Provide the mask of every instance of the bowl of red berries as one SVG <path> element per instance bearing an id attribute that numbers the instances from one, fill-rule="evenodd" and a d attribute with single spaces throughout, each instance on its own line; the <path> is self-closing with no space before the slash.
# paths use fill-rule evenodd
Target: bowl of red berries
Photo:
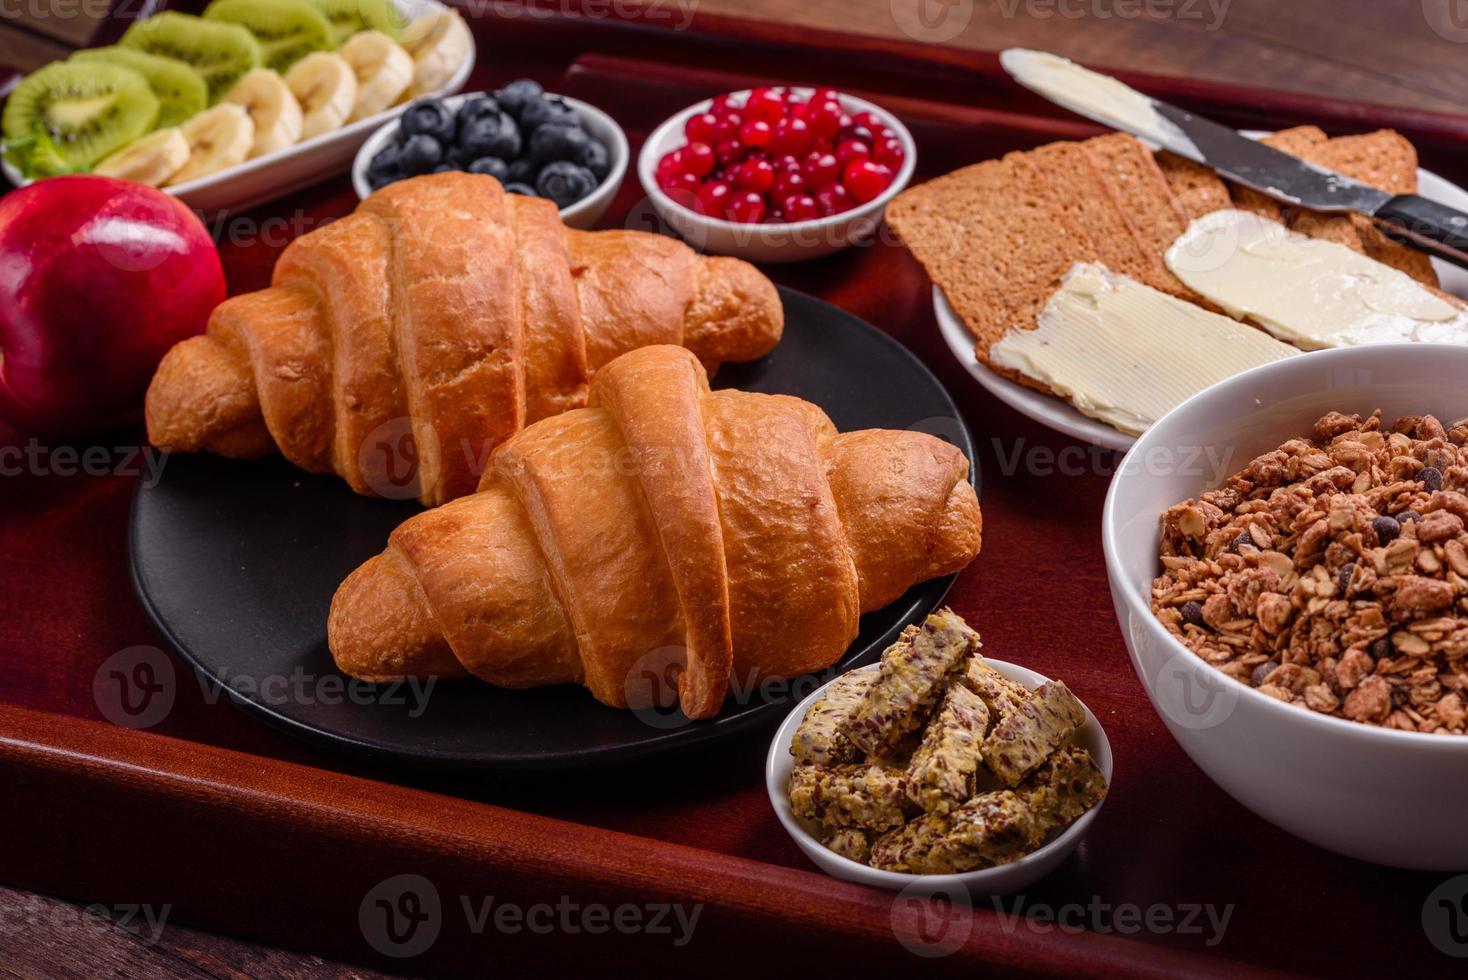
<path id="1" fill-rule="evenodd" d="M 909 132 L 894 116 L 870 102 L 829 88 L 762 87 L 721 95 L 689 107 L 665 121 L 647 138 L 638 160 L 638 178 L 661 220 L 698 249 L 759 262 L 799 261 L 829 254 L 870 237 L 881 221 L 887 203 L 910 181 L 915 165 L 915 145 Z"/>

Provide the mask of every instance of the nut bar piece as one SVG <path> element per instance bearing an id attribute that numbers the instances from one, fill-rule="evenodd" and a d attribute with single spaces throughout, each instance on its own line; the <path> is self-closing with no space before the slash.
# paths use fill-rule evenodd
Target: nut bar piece
<path id="1" fill-rule="evenodd" d="M 938 712 L 927 728 L 923 741 L 913 756 L 907 771 L 906 792 L 910 800 L 927 812 L 946 812 L 972 796 L 974 778 L 981 761 L 980 748 L 989 725 L 990 713 L 983 700 L 966 687 L 954 683 L 949 688 Z"/>
<path id="2" fill-rule="evenodd" d="M 1002 714 L 982 746 L 983 758 L 989 767 L 1006 785 L 1015 786 L 1031 770 L 1040 764 L 1078 729 L 1084 718 L 1084 708 L 1062 681 L 1050 681 L 1040 686 L 1023 701 L 1014 704 Z"/>
<path id="3" fill-rule="evenodd" d="M 927 618 L 921 627 L 909 626 L 895 643 L 883 653 L 878 677 L 851 718 L 845 733 L 859 749 L 870 756 L 891 756 L 905 735 L 920 728 L 944 692 L 946 676 L 960 660 L 980 646 L 979 635 L 947 607 Z"/>
<path id="4" fill-rule="evenodd" d="M 833 832 L 822 840 L 822 844 L 828 849 L 844 857 L 862 864 L 867 864 L 871 850 L 871 833 L 857 828 L 843 828 Z"/>
<path id="5" fill-rule="evenodd" d="M 1107 788 L 1105 779 L 1088 751 L 1077 746 L 1069 746 L 1057 751 L 1031 774 L 1022 787 L 1030 790 L 1030 802 L 1047 833 L 1068 826 L 1099 802 L 1105 795 Z"/>
<path id="6" fill-rule="evenodd" d="M 955 873 L 1007 863 L 1018 859 L 1038 845 L 1045 835 L 1028 801 L 1012 790 L 1002 790 L 979 795 L 946 814 L 930 813 L 882 836 L 872 846 L 870 864 L 878 869 L 923 874 Z"/>
<path id="7" fill-rule="evenodd" d="M 1021 684 L 1006 678 L 992 667 L 980 655 L 976 654 L 969 659 L 960 678 L 961 682 L 981 698 L 989 709 L 992 718 L 998 719 L 1011 712 L 1013 708 L 1030 697 L 1029 691 Z"/>
<path id="8" fill-rule="evenodd" d="M 875 671 L 850 671 L 832 682 L 823 696 L 811 706 L 794 735 L 790 751 L 798 764 L 829 766 L 857 761 L 858 750 L 841 730 L 878 676 Z"/>
<path id="9" fill-rule="evenodd" d="M 825 768 L 806 765 L 795 766 L 791 776 L 790 797 L 793 812 L 797 817 L 817 823 L 827 832 L 845 828 L 862 828 L 884 832 L 904 822 L 904 771 L 872 765 L 857 764 Z"/>

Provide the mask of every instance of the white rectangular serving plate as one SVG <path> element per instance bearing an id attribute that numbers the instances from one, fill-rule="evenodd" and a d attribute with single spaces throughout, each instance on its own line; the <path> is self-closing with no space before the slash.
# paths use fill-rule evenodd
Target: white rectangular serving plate
<path id="1" fill-rule="evenodd" d="M 402 103 L 333 131 L 303 141 L 281 151 L 263 156 L 193 181 L 163 188 L 192 208 L 207 215 L 241 211 L 288 194 L 335 174 L 348 170 L 359 146 L 383 123 L 401 114 L 409 103 Z M 477 53 L 472 34 L 468 55 L 444 87 L 422 97 L 435 97 L 456 93 L 464 86 L 474 67 Z M 434 10 L 447 9 L 439 0 L 392 0 L 410 21 Z M 30 183 L 8 160 L 0 161 L 0 169 L 11 184 L 19 188 Z"/>

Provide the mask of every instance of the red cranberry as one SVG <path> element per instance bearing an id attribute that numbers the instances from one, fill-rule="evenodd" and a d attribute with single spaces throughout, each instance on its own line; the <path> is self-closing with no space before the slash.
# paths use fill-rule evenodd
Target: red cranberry
<path id="1" fill-rule="evenodd" d="M 698 210 L 708 216 L 720 218 L 725 216 L 727 208 L 732 192 L 730 185 L 721 181 L 709 181 L 697 189 Z"/>
<path id="2" fill-rule="evenodd" d="M 833 100 L 820 102 L 812 101 L 801 108 L 801 116 L 807 124 L 813 136 L 818 140 L 830 140 L 840 128 L 842 114 L 838 103 Z"/>
<path id="3" fill-rule="evenodd" d="M 872 157 L 875 161 L 895 169 L 900 166 L 905 156 L 903 145 L 899 138 L 883 139 L 873 148 Z"/>
<path id="4" fill-rule="evenodd" d="M 790 171 L 778 176 L 773 188 L 773 195 L 775 200 L 783 202 L 786 198 L 806 193 L 808 189 L 808 182 L 799 171 Z"/>
<path id="5" fill-rule="evenodd" d="M 787 222 L 795 222 L 813 219 L 819 217 L 820 213 L 816 201 L 807 194 L 792 194 L 782 200 L 782 211 Z"/>
<path id="6" fill-rule="evenodd" d="M 767 160 L 757 159 L 751 159 L 741 164 L 734 173 L 734 182 L 739 186 L 760 193 L 766 192 L 773 187 L 775 180 L 775 169 Z"/>
<path id="7" fill-rule="evenodd" d="M 853 160 L 869 158 L 871 155 L 871 151 L 867 144 L 853 140 L 847 140 L 837 146 L 835 157 L 843 173 Z"/>
<path id="8" fill-rule="evenodd" d="M 853 120 L 854 124 L 865 127 L 872 132 L 875 133 L 886 125 L 882 118 L 872 111 L 864 110 L 853 115 Z"/>
<path id="9" fill-rule="evenodd" d="M 704 177 L 713 170 L 715 163 L 715 154 L 713 150 L 708 144 L 694 141 L 681 149 L 681 168 L 697 177 Z"/>
<path id="10" fill-rule="evenodd" d="M 822 215 L 829 216 L 850 209 L 854 202 L 850 194 L 842 184 L 833 183 L 819 190 L 815 196 Z"/>
<path id="11" fill-rule="evenodd" d="M 709 112 L 702 112 L 689 117 L 685 124 L 684 131 L 686 137 L 691 142 L 714 143 L 714 134 L 719 123 L 719 118 Z"/>
<path id="12" fill-rule="evenodd" d="M 727 166 L 739 162 L 743 154 L 743 149 L 737 140 L 731 139 L 726 139 L 717 144 L 715 148 L 716 161 L 722 166 Z"/>
<path id="13" fill-rule="evenodd" d="M 722 94 L 712 98 L 708 112 L 720 118 L 732 110 L 729 94 Z"/>
<path id="14" fill-rule="evenodd" d="M 801 169 L 801 162 L 795 155 L 783 155 L 775 158 L 772 162 L 777 173 L 782 173 Z"/>
<path id="15" fill-rule="evenodd" d="M 668 174 L 665 178 L 659 181 L 659 186 L 667 193 L 672 194 L 676 191 L 681 190 L 696 192 L 699 188 L 700 184 L 698 177 L 682 169 L 676 169 Z"/>
<path id="16" fill-rule="evenodd" d="M 839 103 L 839 94 L 834 88 L 827 86 L 822 86 L 814 89 L 809 101 L 813 103 L 832 101 Z"/>
<path id="17" fill-rule="evenodd" d="M 782 155 L 799 155 L 809 151 L 814 138 L 806 121 L 800 118 L 791 117 L 782 119 L 775 123 L 771 143 L 772 152 Z"/>
<path id="18" fill-rule="evenodd" d="M 715 142 L 733 139 L 737 139 L 743 123 L 742 116 L 737 112 L 731 110 L 720 117 L 714 133 Z"/>
<path id="19" fill-rule="evenodd" d="M 841 173 L 841 167 L 835 155 L 830 152 L 816 152 L 809 154 L 805 159 L 801 168 L 802 172 L 806 179 L 812 186 L 820 187 L 838 180 Z"/>
<path id="20" fill-rule="evenodd" d="M 769 123 L 759 120 L 754 120 L 743 123 L 739 133 L 739 139 L 746 147 L 763 149 L 769 146 L 773 137 L 773 132 Z"/>
<path id="21" fill-rule="evenodd" d="M 854 123 L 842 128 L 838 133 L 836 137 L 837 144 L 849 140 L 855 140 L 870 147 L 874 142 L 873 132 L 866 127 Z"/>
<path id="22" fill-rule="evenodd" d="M 787 109 L 782 98 L 770 88 L 758 88 L 752 91 L 744 107 L 743 113 L 746 119 L 763 121 L 772 125 L 785 117 Z"/>
<path id="23" fill-rule="evenodd" d="M 727 213 L 730 220 L 743 223 L 757 223 L 763 218 L 765 211 L 765 203 L 761 195 L 753 190 L 746 190 L 732 195 L 727 206 Z"/>
<path id="24" fill-rule="evenodd" d="M 890 184 L 894 175 L 890 168 L 868 159 L 858 159 L 853 161 L 844 169 L 842 181 L 846 188 L 859 203 L 865 203 L 879 196 Z"/>

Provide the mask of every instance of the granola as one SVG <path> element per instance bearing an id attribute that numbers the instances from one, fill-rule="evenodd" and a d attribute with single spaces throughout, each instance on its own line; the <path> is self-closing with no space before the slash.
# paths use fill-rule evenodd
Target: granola
<path id="1" fill-rule="evenodd" d="M 858 758 L 859 750 L 841 731 L 877 677 L 872 671 L 853 671 L 839 677 L 828 686 L 823 696 L 811 706 L 795 734 L 790 751 L 798 763 L 828 766 L 852 762 Z"/>
<path id="2" fill-rule="evenodd" d="M 907 769 L 906 792 L 912 802 L 926 812 L 944 812 L 968 799 L 972 794 L 975 775 L 981 762 L 981 745 L 989 726 L 990 712 L 981 698 L 962 685 L 953 684 L 949 688 L 937 713 L 927 730 Z"/>
<path id="3" fill-rule="evenodd" d="M 944 693 L 947 675 L 966 656 L 980 647 L 979 636 L 956 614 L 946 608 L 926 618 L 922 626 L 909 626 L 895 643 L 883 653 L 877 678 L 852 716 L 846 731 L 847 737 L 868 756 L 887 756 L 909 734 L 921 728 Z"/>
<path id="4" fill-rule="evenodd" d="M 1202 660 L 1267 695 L 1308 710 L 1368 724 L 1409 731 L 1455 734 L 1468 733 L 1468 419 L 1445 427 L 1432 415 L 1403 417 L 1385 431 L 1379 410 L 1366 417 L 1331 412 L 1317 421 L 1311 432 L 1253 460 L 1220 488 L 1170 508 L 1162 514 L 1161 573 L 1152 586 L 1152 609 L 1166 628 Z"/>
<path id="5" fill-rule="evenodd" d="M 845 828 L 860 828 L 882 831 L 901 825 L 904 821 L 904 771 L 874 765 L 852 764 L 828 768 L 806 765 L 796 766 L 791 776 L 790 796 L 793 812 L 799 817 L 820 825 L 829 832 Z"/>

